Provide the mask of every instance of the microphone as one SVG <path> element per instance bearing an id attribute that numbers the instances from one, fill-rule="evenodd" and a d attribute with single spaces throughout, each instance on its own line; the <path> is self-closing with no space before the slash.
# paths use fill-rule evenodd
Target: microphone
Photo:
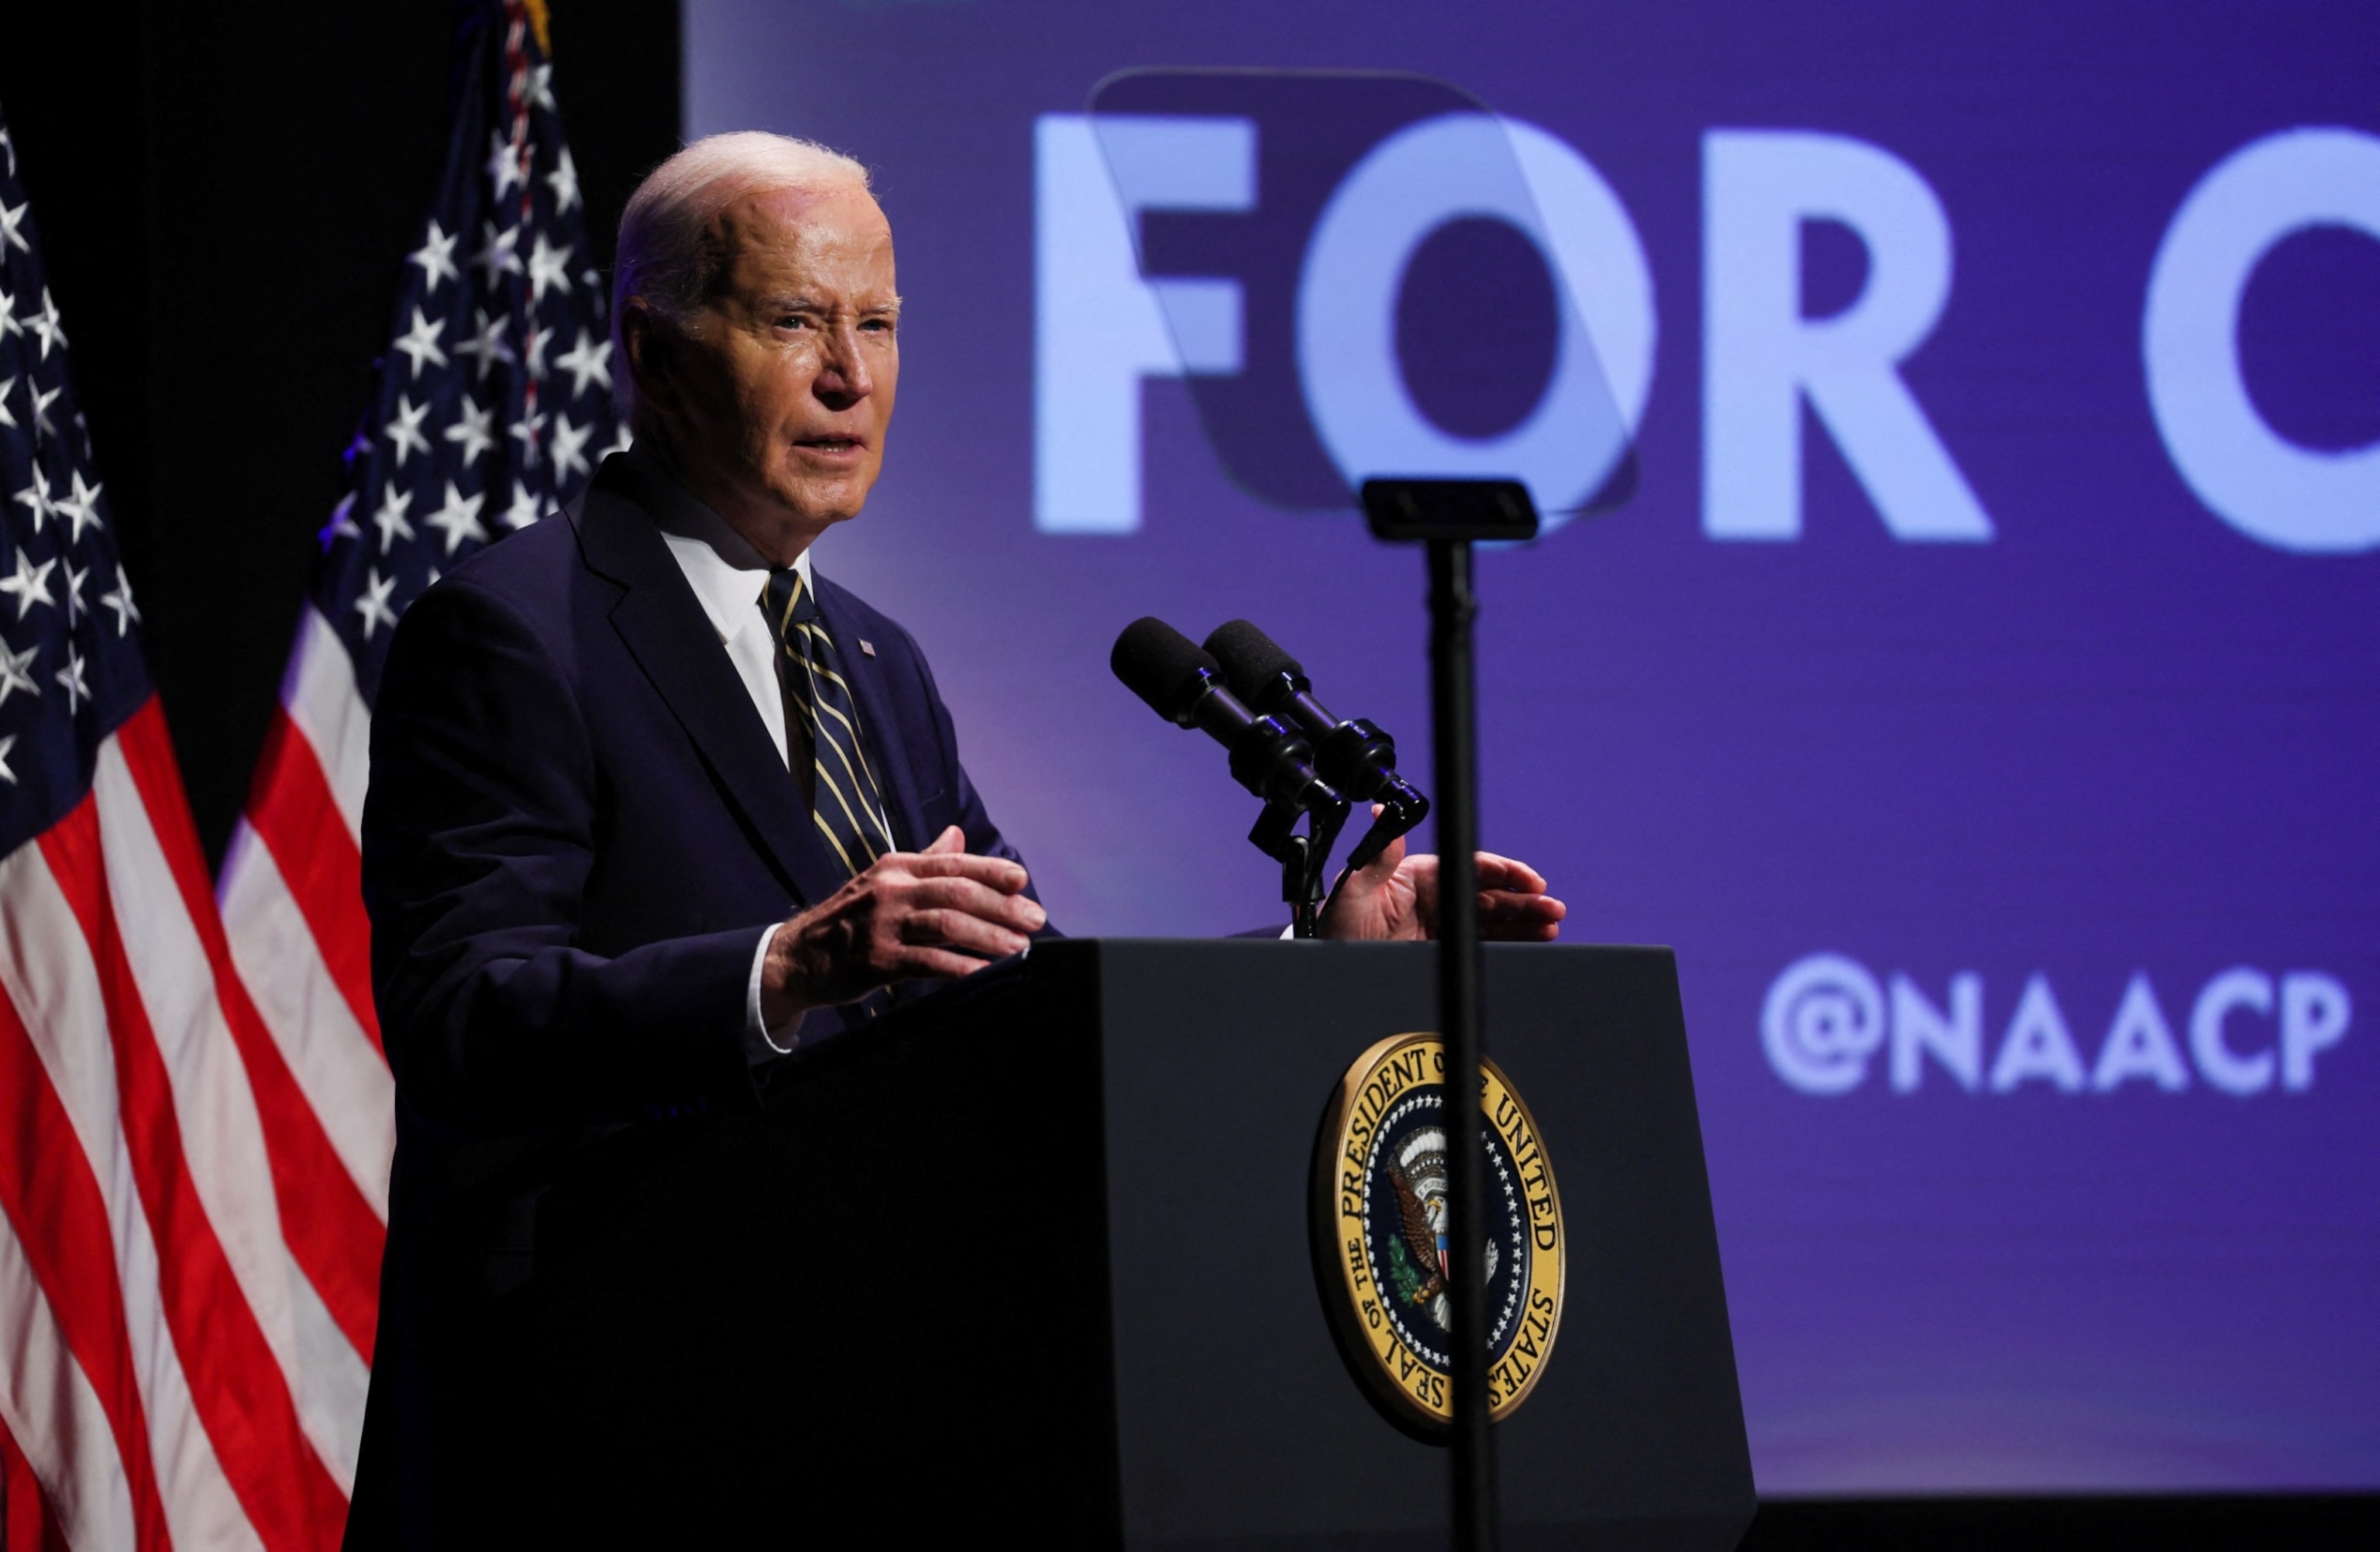
<path id="1" fill-rule="evenodd" d="M 1381 802 L 1397 826 L 1379 843 L 1412 830 L 1428 811 L 1428 800 L 1397 772 L 1394 740 L 1369 720 L 1341 720 L 1315 698 L 1302 665 L 1257 626 L 1245 619 L 1230 621 L 1209 634 L 1204 647 L 1221 666 L 1230 688 L 1256 715 L 1281 714 L 1305 730 L 1314 743 L 1315 762 L 1323 778 L 1356 802 Z"/>
<path id="2" fill-rule="evenodd" d="M 1217 660 L 1164 622 L 1152 616 L 1135 621 L 1120 634 L 1111 653 L 1111 666 L 1117 678 L 1163 717 L 1185 728 L 1200 728 L 1229 749 L 1232 776 L 1258 798 L 1296 810 L 1344 805 L 1345 801 L 1316 769 L 1310 742 L 1277 716 L 1254 714 L 1226 685 L 1224 671 Z"/>

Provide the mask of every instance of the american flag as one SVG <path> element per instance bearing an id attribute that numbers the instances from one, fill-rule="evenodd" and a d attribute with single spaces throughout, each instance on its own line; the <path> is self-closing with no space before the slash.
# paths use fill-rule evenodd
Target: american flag
<path id="1" fill-rule="evenodd" d="M 317 1345 L 338 1335 L 293 1267 L 283 1222 L 308 1203 L 304 1154 L 274 1137 L 298 1091 L 233 968 L 137 628 L 140 622 L 68 372 L 67 334 L 49 288 L 12 141 L 0 126 L 0 1541 L 11 1547 L 329 1546 L 345 1519 L 348 1426 L 302 1379 Z"/>
<path id="2" fill-rule="evenodd" d="M 364 1378 L 371 1350 L 394 1126 L 394 1089 L 371 1000 L 369 930 L 359 891 L 358 827 L 368 778 L 369 721 L 395 622 L 408 604 L 477 548 L 535 520 L 577 491 L 614 438 L 610 344 L 577 178 L 556 109 L 540 15 L 517 0 L 480 10 L 468 35 L 447 162 L 436 200 L 408 257 L 373 400 L 346 453 L 349 487 L 319 536 L 322 552 L 244 816 L 226 851 L 218 893 L 234 962 L 294 1080 L 292 1130 L 317 1165 L 314 1199 L 292 1225 L 290 1249 L 345 1340 L 324 1357 L 320 1387 L 350 1442 L 360 1426 Z"/>
<path id="3" fill-rule="evenodd" d="M 139 646 L 139 613 L 118 561 L 13 158 L 0 185 L 0 474 L 7 487 L 0 564 L 0 1547 L 335 1547 L 354 1475 L 374 1333 L 395 1096 L 372 1007 L 358 852 L 370 709 L 396 618 L 444 569 L 573 494 L 613 440 L 610 347 L 577 176 L 556 115 L 540 6 L 487 0 L 467 25 L 446 169 L 419 246 L 406 258 L 392 344 L 346 462 L 349 487 L 320 535 L 322 552 L 249 803 L 212 892 Z"/>

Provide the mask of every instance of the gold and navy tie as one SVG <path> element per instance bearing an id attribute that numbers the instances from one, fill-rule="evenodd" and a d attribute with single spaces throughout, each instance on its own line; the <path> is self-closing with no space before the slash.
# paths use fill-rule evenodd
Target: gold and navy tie
<path id="1" fill-rule="evenodd" d="M 812 762 L 812 805 L 815 820 L 830 847 L 855 877 L 880 855 L 898 849 L 890 833 L 883 799 L 865 754 L 857 709 L 811 591 L 797 568 L 773 570 L 759 601 L 782 647 L 780 668 L 789 716 L 800 719 L 789 749 L 806 739 Z"/>

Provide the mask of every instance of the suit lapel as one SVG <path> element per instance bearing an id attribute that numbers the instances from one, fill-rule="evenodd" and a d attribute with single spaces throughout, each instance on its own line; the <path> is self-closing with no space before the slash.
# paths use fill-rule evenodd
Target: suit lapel
<path id="1" fill-rule="evenodd" d="M 936 837 L 922 832 L 926 819 L 902 728 L 894 714 L 898 702 L 887 680 L 888 660 L 862 649 L 845 593 L 838 585 L 819 586 L 816 594 L 820 613 L 834 642 L 843 671 L 862 720 L 863 734 L 892 825 L 895 840 L 905 850 L 920 850 Z"/>
<path id="2" fill-rule="evenodd" d="M 788 891 L 802 903 L 815 904 L 831 895 L 848 877 L 824 845 L 741 680 L 650 517 L 606 464 L 575 516 L 588 564 L 625 589 L 610 614 L 611 624 L 685 730 Z"/>

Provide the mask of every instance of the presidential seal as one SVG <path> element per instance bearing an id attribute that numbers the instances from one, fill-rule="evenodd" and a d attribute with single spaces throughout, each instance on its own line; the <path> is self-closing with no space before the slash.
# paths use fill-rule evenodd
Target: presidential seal
<path id="1" fill-rule="evenodd" d="M 1444 1271 L 1448 1245 L 1446 1056 L 1437 1034 L 1413 1032 L 1379 1041 L 1354 1062 L 1330 1098 L 1318 1136 L 1309 1207 L 1314 1267 L 1327 1317 L 1349 1371 L 1387 1419 L 1414 1437 L 1442 1442 L 1451 1425 L 1451 1291 Z M 1566 1243 L 1558 1192 L 1536 1122 L 1500 1069 L 1483 1060 L 1485 1257 L 1491 1418 L 1500 1422 L 1525 1400 L 1542 1372 L 1560 1328 Z"/>

